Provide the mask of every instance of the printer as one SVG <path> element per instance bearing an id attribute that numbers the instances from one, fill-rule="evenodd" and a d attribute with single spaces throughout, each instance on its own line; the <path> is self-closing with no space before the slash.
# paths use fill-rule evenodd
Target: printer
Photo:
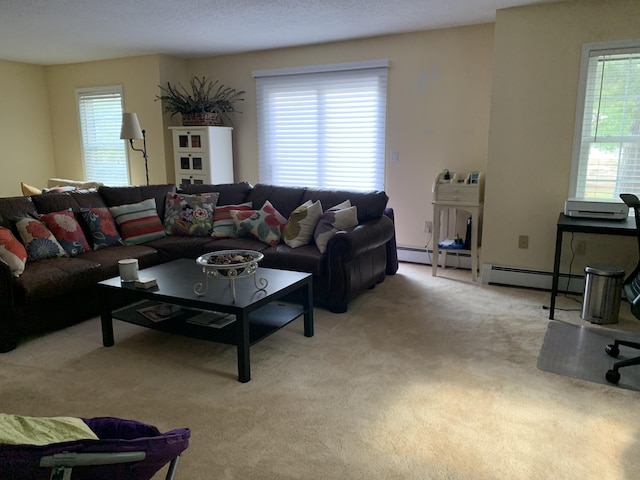
<path id="1" fill-rule="evenodd" d="M 571 217 L 584 218 L 609 219 L 614 220 L 623 220 L 627 218 L 629 211 L 628 207 L 624 202 L 606 201 L 602 201 L 593 199 L 577 198 L 568 198 L 565 203 L 564 210 L 564 214 Z"/>

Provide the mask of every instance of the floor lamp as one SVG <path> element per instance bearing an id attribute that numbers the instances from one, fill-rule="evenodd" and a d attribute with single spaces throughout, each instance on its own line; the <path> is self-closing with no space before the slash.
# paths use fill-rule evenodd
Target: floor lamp
<path id="1" fill-rule="evenodd" d="M 141 129 L 136 113 L 123 113 L 123 118 L 120 138 L 122 139 L 129 140 L 132 150 L 142 152 L 145 163 L 146 182 L 149 186 L 148 160 L 146 145 L 146 141 L 145 130 Z M 143 148 L 139 149 L 134 147 L 134 139 L 143 139 Z"/>

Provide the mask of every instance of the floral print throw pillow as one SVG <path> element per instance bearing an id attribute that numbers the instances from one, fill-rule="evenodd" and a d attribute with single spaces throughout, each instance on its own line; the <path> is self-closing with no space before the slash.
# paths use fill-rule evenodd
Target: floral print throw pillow
<path id="1" fill-rule="evenodd" d="M 73 257 L 79 254 L 91 250 L 83 232 L 71 209 L 62 211 L 49 213 L 41 215 L 40 218 L 54 235 L 60 244 L 64 249 L 68 256 Z"/>
<path id="2" fill-rule="evenodd" d="M 111 213 L 107 207 L 100 207 L 98 208 L 82 209 L 81 213 L 84 220 L 87 224 L 91 232 L 93 243 L 93 249 L 96 250 L 112 246 L 118 246 L 125 245 L 118 231 Z"/>
<path id="3" fill-rule="evenodd" d="M 15 224 L 26 249 L 28 261 L 35 261 L 49 258 L 64 257 L 68 256 L 64 249 L 58 242 L 52 232 L 48 229 L 46 225 L 39 220 L 27 217 L 23 217 L 15 219 Z"/>
<path id="4" fill-rule="evenodd" d="M 230 213 L 234 221 L 236 234 L 238 237 L 247 236 L 251 236 L 269 245 L 274 246 L 280 243 L 283 227 L 287 223 L 287 219 L 275 209 L 267 199 L 260 210 L 231 210 Z"/>
<path id="5" fill-rule="evenodd" d="M 166 199 L 164 224 L 165 234 L 170 235 L 193 236 L 211 236 L 213 231 L 213 216 L 219 196 L 218 192 L 197 194 L 168 193 Z"/>

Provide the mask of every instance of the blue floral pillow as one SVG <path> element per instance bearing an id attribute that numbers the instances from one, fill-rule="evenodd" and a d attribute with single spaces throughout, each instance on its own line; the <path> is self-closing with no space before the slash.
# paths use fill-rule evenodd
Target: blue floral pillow
<path id="1" fill-rule="evenodd" d="M 35 261 L 48 258 L 67 257 L 67 254 L 62 246 L 58 242 L 52 232 L 47 228 L 45 224 L 36 219 L 27 217 L 15 218 L 16 227 L 26 249 L 28 261 Z"/>
<path id="2" fill-rule="evenodd" d="M 122 246 L 124 243 L 118 231 L 111 213 L 107 207 L 98 207 L 100 208 L 81 209 L 81 215 L 88 226 L 91 233 L 91 237 L 93 241 L 93 249 L 96 250 L 112 246 Z"/>

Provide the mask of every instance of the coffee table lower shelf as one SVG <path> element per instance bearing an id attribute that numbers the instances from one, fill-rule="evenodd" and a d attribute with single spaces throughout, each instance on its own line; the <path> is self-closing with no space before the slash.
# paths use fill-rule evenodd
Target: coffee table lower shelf
<path id="1" fill-rule="evenodd" d="M 112 317 L 125 322 L 164 332 L 197 339 L 232 345 L 237 345 L 236 326 L 236 321 L 220 328 L 189 323 L 184 316 L 179 315 L 166 320 L 154 322 L 141 314 L 136 310 L 157 304 L 155 301 L 141 301 L 121 308 L 112 312 Z M 250 327 L 249 331 L 250 345 L 257 343 L 304 314 L 304 310 L 301 306 L 278 303 L 272 303 L 264 306 L 250 313 L 249 318 Z"/>

